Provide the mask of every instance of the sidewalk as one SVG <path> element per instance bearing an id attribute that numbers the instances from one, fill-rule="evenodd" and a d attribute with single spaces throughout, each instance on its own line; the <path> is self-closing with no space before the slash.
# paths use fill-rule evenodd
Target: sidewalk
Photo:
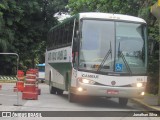
<path id="1" fill-rule="evenodd" d="M 145 95 L 143 99 L 136 99 L 138 98 L 131 99 L 134 101 L 140 104 L 148 110 L 151 111 L 160 111 L 160 105 L 158 105 L 158 96 L 156 95 Z"/>

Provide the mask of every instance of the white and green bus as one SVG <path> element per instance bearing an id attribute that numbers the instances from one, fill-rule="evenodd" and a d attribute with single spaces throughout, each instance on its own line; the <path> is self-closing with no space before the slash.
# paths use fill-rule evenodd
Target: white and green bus
<path id="1" fill-rule="evenodd" d="M 60 24 L 50 29 L 48 33 L 48 40 L 46 54 L 46 59 L 45 78 L 48 82 L 51 94 L 63 94 L 63 91 L 68 91 L 68 98 L 70 102 L 75 102 L 77 99 L 77 97 L 86 96 L 109 97 L 114 97 L 119 98 L 119 103 L 122 105 L 126 105 L 128 101 L 128 98 L 140 98 L 144 96 L 147 79 L 147 33 L 146 22 L 142 19 L 137 17 L 125 15 L 118 14 L 100 13 L 96 12 L 94 13 L 80 13 L 66 20 Z"/>

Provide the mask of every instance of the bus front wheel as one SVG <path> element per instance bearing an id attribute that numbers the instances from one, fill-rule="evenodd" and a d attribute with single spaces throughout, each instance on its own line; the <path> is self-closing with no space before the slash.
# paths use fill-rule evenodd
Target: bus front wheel
<path id="1" fill-rule="evenodd" d="M 128 102 L 128 98 L 119 98 L 119 104 L 122 106 L 126 106 Z"/>
<path id="2" fill-rule="evenodd" d="M 76 102 L 76 95 L 70 92 L 69 91 L 68 98 L 69 102 Z"/>

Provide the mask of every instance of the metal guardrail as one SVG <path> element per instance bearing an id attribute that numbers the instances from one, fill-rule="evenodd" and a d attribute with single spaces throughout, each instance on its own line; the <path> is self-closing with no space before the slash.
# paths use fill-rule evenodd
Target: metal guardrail
<path id="1" fill-rule="evenodd" d="M 17 81 L 18 79 L 19 78 L 15 77 L 17 75 L 13 76 L 10 76 L 0 75 L 0 81 L 1 81 L 5 80 L 6 82 L 11 80 L 12 81 Z M 17 70 L 16 74 L 17 74 L 18 70 L 19 59 L 19 55 L 16 53 L 0 53 L 0 55 L 7 55 L 16 56 L 17 57 L 17 61 L 16 72 Z"/>

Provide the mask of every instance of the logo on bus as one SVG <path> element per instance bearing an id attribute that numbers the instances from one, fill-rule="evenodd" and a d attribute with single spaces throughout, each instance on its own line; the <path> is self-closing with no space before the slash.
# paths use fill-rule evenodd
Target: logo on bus
<path id="1" fill-rule="evenodd" d="M 117 83 L 114 81 L 112 81 L 111 84 L 114 85 Z"/>
<path id="2" fill-rule="evenodd" d="M 96 75 L 84 74 L 82 74 L 82 77 L 86 77 L 93 78 L 98 78 L 100 76 Z"/>

